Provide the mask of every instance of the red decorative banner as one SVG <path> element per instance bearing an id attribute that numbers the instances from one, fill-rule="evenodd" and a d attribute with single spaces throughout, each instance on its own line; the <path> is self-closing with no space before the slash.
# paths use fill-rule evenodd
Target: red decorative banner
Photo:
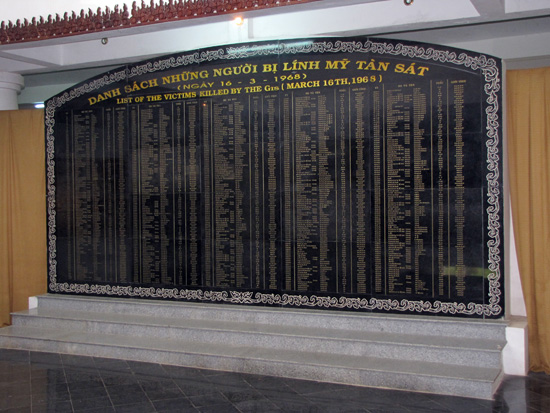
<path id="1" fill-rule="evenodd" d="M 89 8 L 87 13 L 82 9 L 79 14 L 65 12 L 62 17 L 57 13 L 55 17 L 50 14 L 46 19 L 41 16 L 37 19 L 33 17 L 31 21 L 18 19 L 15 23 L 2 21 L 0 25 L 0 44 L 9 44 L 63 37 L 88 33 L 100 32 L 123 28 L 212 16 L 222 14 L 239 13 L 256 10 L 313 2 L 318 0 L 170 0 L 166 2 L 162 0 L 157 4 L 152 0 L 148 7 L 143 0 L 139 7 L 134 0 L 130 11 L 124 3 L 122 10 L 117 4 L 112 11 L 108 6 L 104 11 L 99 7 L 95 13 Z"/>

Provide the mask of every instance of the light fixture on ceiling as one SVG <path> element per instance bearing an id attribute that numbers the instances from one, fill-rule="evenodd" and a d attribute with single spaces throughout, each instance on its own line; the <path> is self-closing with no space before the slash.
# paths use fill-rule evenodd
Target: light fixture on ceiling
<path id="1" fill-rule="evenodd" d="M 413 0 L 404 0 L 404 4 L 407 6 L 413 5 L 411 4 L 415 1 Z"/>
<path id="2" fill-rule="evenodd" d="M 101 40 L 101 44 L 103 45 L 106 45 L 108 42 L 108 38 L 104 37 L 106 38 L 102 38 Z"/>
<path id="3" fill-rule="evenodd" d="M 45 106 L 46 105 L 42 102 L 38 103 L 35 103 L 34 106 L 35 109 L 43 109 Z"/>
<path id="4" fill-rule="evenodd" d="M 243 17 L 239 16 L 238 16 L 236 17 L 235 17 L 233 21 L 237 26 L 241 26 L 244 22 L 244 21 Z"/>

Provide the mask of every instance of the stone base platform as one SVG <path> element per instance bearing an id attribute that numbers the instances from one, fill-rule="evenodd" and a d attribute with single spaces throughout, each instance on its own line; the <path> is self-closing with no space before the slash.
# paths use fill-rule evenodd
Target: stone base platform
<path id="1" fill-rule="evenodd" d="M 464 320 L 447 318 L 372 314 L 311 310 L 302 310 L 193 303 L 54 295 L 38 296 L 38 307 L 13 314 L 13 326 L 0 329 L 0 347 L 133 360 L 201 368 L 277 376 L 365 386 L 370 386 L 487 399 L 491 399 L 502 378 L 502 350 L 506 343 L 506 323 L 499 321 Z"/>

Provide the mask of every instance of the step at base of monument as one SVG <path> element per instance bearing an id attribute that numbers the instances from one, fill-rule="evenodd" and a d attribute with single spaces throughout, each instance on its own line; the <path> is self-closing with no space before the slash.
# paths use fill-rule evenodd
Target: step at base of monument
<path id="1" fill-rule="evenodd" d="M 302 326 L 328 328 L 372 332 L 389 332 L 418 334 L 430 336 L 461 337 L 480 337 L 505 341 L 505 322 L 490 320 L 470 320 L 459 318 L 386 314 L 343 311 L 318 310 L 305 308 L 299 309 L 289 308 L 218 304 L 132 299 L 109 297 L 89 297 L 70 295 L 45 294 L 38 297 L 39 308 L 56 309 L 67 311 L 84 311 L 123 314 L 136 314 L 147 316 L 174 318 L 184 317 L 196 320 L 213 320 L 233 322 L 243 322 L 266 325 Z"/>
<path id="2" fill-rule="evenodd" d="M 498 367 L 500 363 L 501 351 L 505 343 L 499 340 L 480 338 L 442 337 L 386 332 L 366 332 L 302 326 L 288 326 L 212 320 L 195 320 L 183 318 L 173 318 L 104 313 L 72 311 L 68 313 L 57 309 L 46 309 L 36 308 L 13 315 L 13 325 L 23 327 L 47 328 L 53 330 L 62 330 L 78 331 L 99 334 L 120 334 L 154 338 L 158 337 L 197 342 L 217 342 L 237 347 L 242 346 L 270 349 L 306 349 L 311 352 L 399 359 L 477 367 Z"/>
<path id="3" fill-rule="evenodd" d="M 487 399 L 491 399 L 502 378 L 500 359 L 493 354 L 506 343 L 499 339 L 498 329 L 505 329 L 505 323 L 459 321 L 451 337 L 431 336 L 430 317 L 411 317 L 410 325 L 402 324 L 405 318 L 380 315 L 363 315 L 318 311 L 312 319 L 312 312 L 264 308 L 244 308 L 242 315 L 238 306 L 210 305 L 211 311 L 205 313 L 202 304 L 184 303 L 159 303 L 154 301 L 118 299 L 104 307 L 109 300 L 84 297 L 56 296 L 40 296 L 38 300 L 38 308 L 13 315 L 14 326 L 0 329 L 0 347 L 120 359 L 330 382 Z M 373 335 L 380 326 L 389 333 L 383 338 L 393 337 L 397 343 L 376 343 L 382 347 L 403 346 L 409 339 L 413 343 L 402 351 L 375 352 L 369 353 Z M 437 353 L 446 341 L 460 344 L 445 348 L 441 351 L 463 353 L 482 360 L 485 366 L 470 363 L 460 364 L 461 357 L 451 357 L 452 363 L 442 361 Z M 206 335 L 188 335 L 187 320 L 195 320 L 190 324 L 210 326 Z M 436 341 L 436 356 L 415 356 L 413 352 L 424 353 L 430 340 Z M 453 321 L 438 319 L 433 320 L 434 328 L 446 330 Z M 315 328 L 308 325 L 325 317 L 330 328 Z M 339 343 L 353 341 L 349 351 L 334 352 Z M 245 337 L 244 341 L 226 340 L 227 334 Z M 224 321 L 227 311 L 232 314 L 234 322 Z M 119 323 L 114 323 L 109 311 L 116 312 Z M 267 344 L 272 340 L 283 340 L 274 347 Z M 456 332 L 462 328 L 468 336 L 462 337 Z M 354 354 L 356 346 L 363 348 L 363 353 Z M 427 330 L 428 338 L 421 338 L 423 328 Z M 306 346 L 298 345 L 296 340 L 305 340 Z M 204 313 L 202 322 L 197 313 Z M 361 336 L 370 344 L 361 343 Z M 402 326 L 392 326 L 393 320 Z M 138 314 L 145 314 L 140 321 Z M 475 329 L 477 336 L 470 336 Z"/>
<path id="4" fill-rule="evenodd" d="M 154 338 L 140 338 L 133 336 L 74 333 L 66 331 L 12 326 L 0 330 L 0 347 L 129 360 L 218 370 L 266 375 L 356 385 L 388 388 L 487 399 L 491 398 L 497 386 L 500 374 L 499 369 L 454 366 L 451 370 L 447 365 L 439 363 L 417 362 L 366 357 L 335 355 L 292 350 L 261 350 L 251 347 L 232 347 L 207 343 L 196 343 Z"/>

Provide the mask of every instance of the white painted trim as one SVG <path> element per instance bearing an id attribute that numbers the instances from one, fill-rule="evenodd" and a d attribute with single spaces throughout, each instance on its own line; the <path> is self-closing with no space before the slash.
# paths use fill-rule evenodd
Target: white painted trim
<path id="1" fill-rule="evenodd" d="M 529 370 L 528 351 L 527 319 L 523 317 L 518 317 L 510 321 L 506 329 L 506 339 L 507 343 L 502 353 L 503 365 L 503 370 L 505 374 L 510 375 L 526 376 Z"/>
<path id="2" fill-rule="evenodd" d="M 38 307 L 38 297 L 36 296 L 32 296 L 28 298 L 28 309 L 33 309 Z"/>

